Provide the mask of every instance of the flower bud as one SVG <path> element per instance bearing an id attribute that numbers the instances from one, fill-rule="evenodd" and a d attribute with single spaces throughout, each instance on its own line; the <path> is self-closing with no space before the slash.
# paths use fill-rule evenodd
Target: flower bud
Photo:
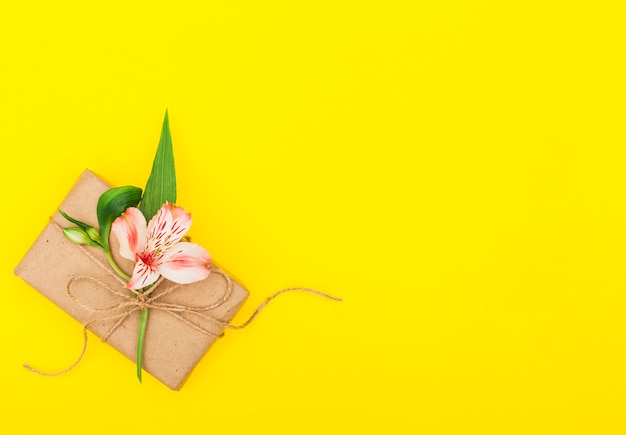
<path id="1" fill-rule="evenodd" d="M 85 231 L 91 240 L 99 244 L 100 242 L 100 234 L 98 230 L 98 229 L 91 227 L 87 227 Z"/>
<path id="2" fill-rule="evenodd" d="M 77 227 L 72 227 L 68 228 L 64 228 L 63 231 L 64 234 L 67 239 L 74 243 L 81 244 L 88 244 L 90 245 L 94 243 L 85 230 Z"/>

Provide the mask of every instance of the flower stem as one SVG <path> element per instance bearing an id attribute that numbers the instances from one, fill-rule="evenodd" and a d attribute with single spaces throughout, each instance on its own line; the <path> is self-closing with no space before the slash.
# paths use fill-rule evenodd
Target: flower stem
<path id="1" fill-rule="evenodd" d="M 143 346 L 148 316 L 148 309 L 144 307 L 141 311 L 141 317 L 139 333 L 138 337 L 137 352 L 137 376 L 140 382 L 142 382 L 142 368 Z"/>
<path id="2" fill-rule="evenodd" d="M 142 382 L 143 350 L 143 347 L 148 317 L 148 308 L 142 308 L 141 313 L 139 330 L 137 348 L 136 364 L 137 366 L 137 376 L 140 383 Z M 110 250 L 103 250 L 108 262 L 116 273 L 125 280 L 129 281 L 131 277 L 126 274 L 116 263 L 113 258 Z M 136 296 L 133 292 L 133 296 L 136 297 Z"/>
<path id="3" fill-rule="evenodd" d="M 130 275 L 129 277 L 124 271 L 122 271 L 114 260 L 110 251 L 111 250 L 104 250 L 105 256 L 107 260 L 116 273 L 121 277 L 127 281 L 131 280 L 130 279 Z"/>

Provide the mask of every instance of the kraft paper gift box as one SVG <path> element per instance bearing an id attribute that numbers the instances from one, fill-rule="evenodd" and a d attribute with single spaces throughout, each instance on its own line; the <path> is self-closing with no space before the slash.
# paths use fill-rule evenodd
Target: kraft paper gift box
<path id="1" fill-rule="evenodd" d="M 127 317 L 123 314 L 129 307 L 100 311 L 93 310 L 109 308 L 127 300 L 115 293 L 131 294 L 113 274 L 101 250 L 89 246 L 72 243 L 62 234 L 62 228 L 74 226 L 57 212 L 16 268 L 15 273 L 34 288 L 102 339 L 120 319 L 124 318 L 107 339 L 108 343 L 135 362 L 140 316 L 138 309 Z M 223 330 L 224 324 L 231 320 L 247 298 L 248 291 L 228 275 L 214 271 L 203 281 L 171 288 L 174 284 L 166 280 L 159 284 L 152 295 L 160 303 L 191 308 L 178 313 L 150 307 L 143 352 L 143 368 L 170 388 L 176 390 L 180 389 L 190 373 Z M 111 186 L 89 171 L 84 171 L 60 207 L 66 214 L 97 228 L 96 206 L 99 196 Z M 119 256 L 116 236 L 110 235 L 111 249 L 116 262 L 128 273 L 132 272 L 133 264 Z M 205 307 L 219 305 L 198 315 L 190 311 L 198 307 Z M 134 370 L 130 370 L 129 377 L 134 380 Z M 230 287 L 230 297 L 224 298 Z M 72 361 L 74 355 L 69 355 L 67 360 Z"/>

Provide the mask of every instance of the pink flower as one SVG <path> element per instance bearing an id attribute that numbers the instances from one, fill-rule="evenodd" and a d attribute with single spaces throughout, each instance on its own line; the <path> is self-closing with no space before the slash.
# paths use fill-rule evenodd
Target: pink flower
<path id="1" fill-rule="evenodd" d="M 113 222 L 111 230 L 117 237 L 120 243 L 120 255 L 135 262 L 135 266 L 131 278 L 127 285 L 129 289 L 141 289 L 155 282 L 162 275 L 169 280 L 177 283 L 184 284 L 200 281 L 208 276 L 210 272 L 209 266 L 210 256 L 205 249 L 195 244 L 180 241 L 191 225 L 191 215 L 185 212 L 183 208 L 167 202 L 162 207 L 147 225 L 143 213 L 135 207 L 130 207 L 119 217 Z"/>

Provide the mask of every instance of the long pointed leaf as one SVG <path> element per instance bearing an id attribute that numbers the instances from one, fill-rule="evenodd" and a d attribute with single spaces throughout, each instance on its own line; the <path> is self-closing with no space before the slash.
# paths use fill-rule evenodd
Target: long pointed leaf
<path id="1" fill-rule="evenodd" d="M 172 203 L 176 203 L 176 179 L 172 142 L 169 125 L 168 113 L 166 109 L 160 140 L 153 164 L 152 170 L 144 191 L 144 195 L 140 205 L 140 209 L 148 221 L 157 213 L 164 203 L 168 201 Z"/>

